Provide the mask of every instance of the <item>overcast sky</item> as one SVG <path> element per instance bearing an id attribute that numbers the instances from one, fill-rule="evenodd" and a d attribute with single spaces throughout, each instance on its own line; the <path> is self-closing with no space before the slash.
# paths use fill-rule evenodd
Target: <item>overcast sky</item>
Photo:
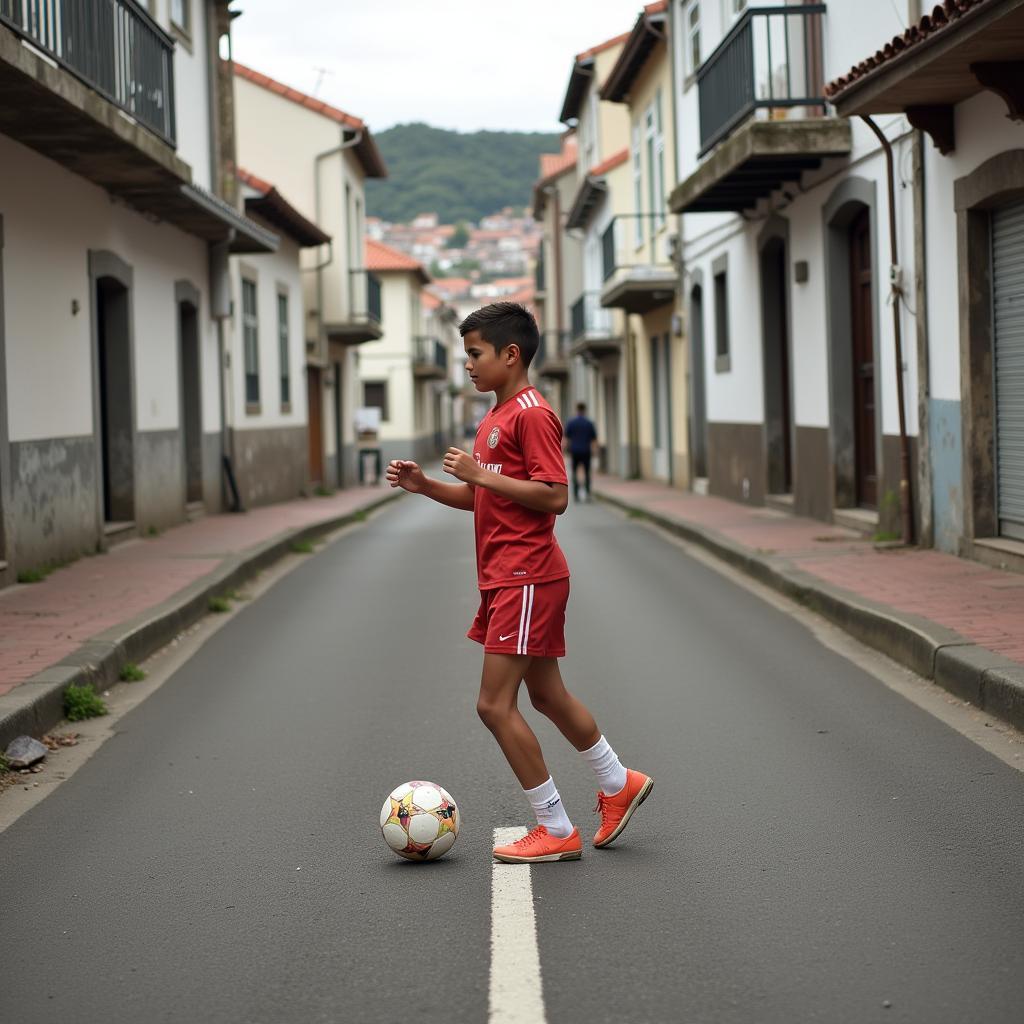
<path id="1" fill-rule="evenodd" d="M 575 54 L 632 28 L 643 3 L 627 0 L 407 0 L 241 0 L 235 6 L 243 12 L 232 27 L 234 58 L 302 91 L 308 92 L 364 119 L 375 132 L 401 122 L 422 121 L 438 127 L 467 131 L 482 130 L 560 131 L 557 119 Z"/>

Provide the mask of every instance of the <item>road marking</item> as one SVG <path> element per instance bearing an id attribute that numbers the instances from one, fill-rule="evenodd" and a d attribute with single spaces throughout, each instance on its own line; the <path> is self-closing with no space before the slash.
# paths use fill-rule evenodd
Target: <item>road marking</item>
<path id="1" fill-rule="evenodd" d="M 491 942 L 491 960 L 489 1002 L 489 1024 L 546 1024 L 543 1001 L 530 865 L 510 865 L 495 861 L 492 867 Z M 521 839 L 528 831 L 523 826 L 494 829 L 494 845 L 503 845 Z"/>

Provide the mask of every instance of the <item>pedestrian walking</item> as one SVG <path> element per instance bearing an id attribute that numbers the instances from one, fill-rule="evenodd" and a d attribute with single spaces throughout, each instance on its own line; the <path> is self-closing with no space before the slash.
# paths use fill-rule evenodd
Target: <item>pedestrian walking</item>
<path id="1" fill-rule="evenodd" d="M 576 415 L 567 422 L 564 429 L 564 434 L 571 458 L 573 493 L 575 501 L 580 501 L 579 482 L 579 468 L 583 468 L 585 488 L 583 500 L 589 501 L 591 492 L 591 461 L 592 453 L 597 443 L 597 432 L 594 423 L 586 415 L 586 403 L 578 402 L 576 406 Z"/>
<path id="2" fill-rule="evenodd" d="M 569 589 L 569 568 L 553 533 L 555 518 L 567 509 L 568 485 L 561 446 L 562 424 L 549 405 L 529 383 L 528 368 L 539 346 L 539 332 L 533 316 L 521 305 L 502 301 L 475 311 L 461 325 L 468 374 L 478 392 L 494 392 L 497 402 L 480 423 L 472 454 L 453 447 L 444 455 L 443 470 L 458 482 L 449 484 L 426 476 L 416 462 L 394 459 L 386 469 L 389 485 L 424 495 L 442 504 L 474 513 L 480 606 L 467 636 L 485 647 L 477 713 L 497 741 L 535 813 L 537 826 L 516 842 L 493 849 L 494 858 L 510 863 L 531 863 L 579 859 L 583 843 L 564 808 L 537 739 L 517 705 L 523 681 L 534 706 L 548 717 L 593 769 L 599 788 L 596 805 L 602 819 L 592 844 L 598 848 L 610 846 L 651 791 L 654 780 L 640 772 L 625 768 L 598 728 L 590 711 L 566 689 L 557 660 L 565 655 L 564 622 Z"/>

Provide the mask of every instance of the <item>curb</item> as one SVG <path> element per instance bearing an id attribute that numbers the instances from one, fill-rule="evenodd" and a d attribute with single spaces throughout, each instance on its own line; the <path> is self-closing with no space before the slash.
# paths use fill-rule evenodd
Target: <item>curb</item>
<path id="1" fill-rule="evenodd" d="M 395 490 L 345 514 L 281 533 L 244 552 L 225 558 L 215 569 L 156 606 L 93 637 L 65 657 L 0 696 L 0 751 L 17 735 L 40 736 L 64 718 L 63 695 L 67 686 L 92 683 L 100 690 L 117 681 L 124 663 L 141 661 L 207 614 L 210 598 L 238 586 L 288 553 L 293 543 L 310 540 L 361 519 L 365 515 L 400 497 L 403 492 Z"/>
<path id="2" fill-rule="evenodd" d="M 707 527 L 668 517 L 596 490 L 593 495 L 608 504 L 641 517 L 668 532 L 696 544 L 765 585 L 811 609 L 859 640 L 940 686 L 970 704 L 1018 728 L 1024 729 L 1024 666 L 975 643 L 955 631 L 918 616 L 900 612 L 819 580 L 780 557 L 759 555 Z"/>

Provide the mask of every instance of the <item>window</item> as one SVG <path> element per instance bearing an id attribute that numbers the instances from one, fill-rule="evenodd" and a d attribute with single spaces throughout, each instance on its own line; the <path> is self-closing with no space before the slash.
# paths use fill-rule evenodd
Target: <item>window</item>
<path id="1" fill-rule="evenodd" d="M 687 75 L 694 75 L 701 64 L 700 4 L 699 0 L 694 0 L 686 11 L 685 18 L 685 65 Z"/>
<path id="2" fill-rule="evenodd" d="M 647 108 L 644 117 L 644 129 L 646 149 L 649 201 L 648 212 L 652 213 L 655 227 L 660 229 L 665 223 L 665 205 L 663 169 L 664 159 L 664 142 L 661 119 L 661 93 L 660 88 L 656 93 L 654 102 Z"/>
<path id="3" fill-rule="evenodd" d="M 290 372 L 289 333 L 288 314 L 288 297 L 286 293 L 280 291 L 277 296 L 278 304 L 278 331 L 279 353 L 280 391 L 280 400 L 282 407 L 290 407 L 291 402 L 290 381 L 291 377 Z"/>
<path id="4" fill-rule="evenodd" d="M 178 27 L 186 32 L 190 32 L 191 28 L 190 9 L 191 0 L 170 0 L 170 20 Z"/>
<path id="5" fill-rule="evenodd" d="M 728 306 L 727 275 L 723 259 L 721 263 L 716 259 L 714 277 L 715 331 L 716 353 L 716 372 L 726 372 L 730 370 L 730 348 Z"/>
<path id="6" fill-rule="evenodd" d="M 388 396 L 387 381 L 363 381 L 363 406 L 367 408 L 377 408 L 381 410 L 381 421 L 389 421 Z"/>
<path id="7" fill-rule="evenodd" d="M 634 243 L 636 248 L 640 248 L 643 243 L 643 217 L 644 207 L 642 193 L 642 180 L 640 130 L 639 124 L 634 123 L 632 130 L 632 166 L 635 216 L 634 221 Z"/>
<path id="8" fill-rule="evenodd" d="M 254 281 L 247 279 L 242 279 L 242 308 L 245 387 L 246 405 L 258 405 L 260 400 L 257 296 L 257 287 Z"/>

